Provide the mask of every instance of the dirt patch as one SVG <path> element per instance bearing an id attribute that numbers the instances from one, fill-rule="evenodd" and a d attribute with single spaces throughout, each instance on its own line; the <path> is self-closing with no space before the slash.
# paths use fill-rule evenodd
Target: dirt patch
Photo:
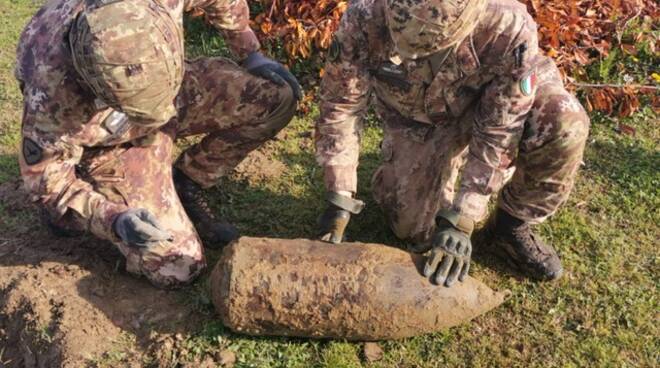
<path id="1" fill-rule="evenodd" d="M 280 161 L 272 155 L 272 150 L 266 147 L 252 152 L 244 159 L 238 167 L 236 167 L 232 176 L 239 180 L 244 180 L 253 185 L 281 176 L 285 172 L 286 168 L 285 164 Z"/>
<path id="2" fill-rule="evenodd" d="M 105 353 L 122 349 L 122 366 L 140 366 L 151 351 L 160 349 L 158 343 L 178 335 L 185 335 L 198 328 L 203 319 L 193 306 L 184 303 L 189 291 L 166 291 L 155 289 L 144 280 L 133 277 L 125 272 L 121 254 L 110 244 L 88 236 L 72 238 L 55 238 L 39 220 L 38 211 L 19 188 L 18 182 L 0 184 L 0 201 L 5 212 L 0 224 L 0 327 L 0 359 L 0 367 L 75 367 L 88 366 L 106 358 Z M 16 214 L 17 218 L 7 218 L 7 214 Z"/>

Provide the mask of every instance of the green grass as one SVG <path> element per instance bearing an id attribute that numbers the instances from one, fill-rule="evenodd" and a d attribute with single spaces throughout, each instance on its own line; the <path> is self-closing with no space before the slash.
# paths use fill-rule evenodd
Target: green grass
<path id="1" fill-rule="evenodd" d="M 660 357 L 660 335 L 657 327 L 660 308 L 658 301 L 659 282 L 658 247 L 660 216 L 660 153 L 658 145 L 660 132 L 657 116 L 649 107 L 639 113 L 622 121 L 593 114 L 593 127 L 585 158 L 585 164 L 570 200 L 556 216 L 540 227 L 540 232 L 560 251 L 567 273 L 563 279 L 553 284 L 531 282 L 509 272 L 503 264 L 490 261 L 477 262 L 472 274 L 493 287 L 512 290 L 512 296 L 506 304 L 469 324 L 438 334 L 379 344 L 385 350 L 384 360 L 369 364 L 363 360 L 361 344 L 343 342 L 277 338 L 248 338 L 233 334 L 212 318 L 213 313 L 205 276 L 185 292 L 183 303 L 189 303 L 210 320 L 203 329 L 185 337 L 179 349 L 171 358 L 172 366 L 229 348 L 237 353 L 237 367 L 426 367 L 453 366 L 486 367 L 657 367 Z M 312 140 L 309 134 L 318 111 L 313 106 L 309 115 L 295 119 L 285 131 L 285 139 L 269 143 L 266 148 L 287 167 L 283 175 L 263 181 L 245 182 L 229 177 L 208 193 L 215 209 L 234 221 L 245 236 L 308 237 L 313 235 L 316 217 L 323 207 L 321 173 L 314 161 Z M 16 153 L 21 110 L 19 93 L 12 77 L 15 43 L 23 25 L 35 9 L 30 1 L 0 1 L 0 23 L 0 184 L 17 176 Z M 382 214 L 370 197 L 369 177 L 378 164 L 378 146 L 381 134 L 376 122 L 371 121 L 366 125 L 360 171 L 360 197 L 369 202 L 366 211 L 352 221 L 349 231 L 354 240 L 393 243 L 397 242 L 384 225 Z M 190 55 L 227 55 L 223 43 L 196 20 L 188 23 L 193 31 L 188 33 L 188 51 Z M 633 62 L 623 57 L 605 61 L 609 64 L 595 67 L 596 78 L 612 80 L 612 66 Z M 633 137 L 616 133 L 619 122 L 635 127 L 637 134 Z M 119 350 L 107 355 L 105 364 L 121 361 L 126 354 Z M 657 65 L 657 59 L 645 54 L 639 65 Z M 0 206 L 0 220 L 8 221 L 9 214 Z M 208 253 L 211 263 L 220 255 L 217 251 Z M 637 68 L 631 64 L 629 70 L 633 73 Z"/>
<path id="2" fill-rule="evenodd" d="M 0 184 L 18 175 L 18 166 L 15 155 L 16 148 L 19 142 L 20 119 L 22 113 L 20 92 L 13 75 L 16 45 L 24 24 L 35 10 L 33 3 L 25 0 L 17 1 L 0 0 L 0 49 L 0 180 Z"/>

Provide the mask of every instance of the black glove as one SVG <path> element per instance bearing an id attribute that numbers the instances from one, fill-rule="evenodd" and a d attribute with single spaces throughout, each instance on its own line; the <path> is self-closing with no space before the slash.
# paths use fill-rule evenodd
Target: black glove
<path id="1" fill-rule="evenodd" d="M 252 74 L 261 78 L 266 79 L 280 86 L 287 84 L 291 87 L 295 98 L 299 101 L 302 97 L 302 89 L 294 75 L 289 72 L 286 68 L 279 63 L 269 58 L 265 57 L 262 53 L 255 51 L 248 55 L 243 64 L 247 71 Z"/>
<path id="2" fill-rule="evenodd" d="M 413 246 L 412 251 L 419 253 L 423 253 L 432 250 L 424 269 L 424 276 L 432 279 L 435 283 L 439 285 L 443 284 L 447 287 L 451 287 L 457 280 L 463 282 L 469 271 L 472 248 L 470 237 L 474 227 L 474 221 L 461 216 L 457 212 L 449 210 L 442 210 L 436 217 L 437 230 L 429 242 Z"/>
<path id="3" fill-rule="evenodd" d="M 118 236 L 128 245 L 141 248 L 148 248 L 162 241 L 172 241 L 173 237 L 161 226 L 155 217 L 148 211 L 144 209 L 130 209 L 120 214 L 113 223 L 113 229 Z"/>
<path id="4" fill-rule="evenodd" d="M 333 192 L 329 192 L 326 197 L 329 205 L 319 219 L 319 230 L 318 239 L 327 242 L 338 244 L 344 241 L 344 236 L 345 230 L 350 220 L 351 214 L 358 214 L 364 209 L 364 202 Z"/>

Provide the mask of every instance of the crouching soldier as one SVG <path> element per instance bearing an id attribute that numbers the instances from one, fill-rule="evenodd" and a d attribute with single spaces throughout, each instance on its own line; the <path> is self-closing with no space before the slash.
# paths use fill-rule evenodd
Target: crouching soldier
<path id="1" fill-rule="evenodd" d="M 243 0 L 52 0 L 42 7 L 27 26 L 20 39 L 16 75 L 24 96 L 20 167 L 25 186 L 43 209 L 50 226 L 58 232 L 88 231 L 115 244 L 127 259 L 127 270 L 145 276 L 157 286 L 172 287 L 191 281 L 205 266 L 201 239 L 206 246 L 219 246 L 238 236 L 235 228 L 209 211 L 201 190 L 210 187 L 235 166 L 250 152 L 277 134 L 292 119 L 301 90 L 296 80 L 284 67 L 260 54 L 260 44 L 249 26 L 249 7 Z M 183 13 L 201 9 L 209 23 L 221 32 L 240 64 L 224 58 L 203 58 L 191 61 L 184 60 Z M 205 135 L 201 141 L 181 154 L 171 169 L 175 138 L 192 135 Z"/>
<path id="2" fill-rule="evenodd" d="M 348 7 L 330 50 L 321 91 L 321 114 L 316 127 L 317 158 L 324 171 L 329 204 L 320 219 L 322 239 L 339 243 L 351 215 L 361 211 L 362 203 L 355 199 L 361 120 L 371 102 L 383 124 L 382 163 L 372 179 L 373 192 L 396 236 L 411 241 L 413 252 L 430 252 L 424 273 L 435 282 L 449 286 L 468 274 L 472 249 L 471 238 L 475 223 L 485 218 L 489 197 L 501 190 L 497 209 L 489 226 L 491 250 L 507 259 L 529 277 L 546 280 L 559 278 L 563 271 L 556 251 L 533 232 L 532 227 L 554 214 L 570 193 L 582 156 L 589 128 L 588 116 L 577 100 L 564 89 L 558 70 L 552 61 L 538 54 L 536 25 L 524 6 L 513 0 L 473 0 L 461 1 L 423 0 L 357 0 Z M 515 174 L 508 184 L 504 179 L 515 166 Z"/>

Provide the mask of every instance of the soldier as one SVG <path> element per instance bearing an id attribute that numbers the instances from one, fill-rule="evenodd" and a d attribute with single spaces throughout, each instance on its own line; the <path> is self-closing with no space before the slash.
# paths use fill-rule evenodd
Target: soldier
<path id="1" fill-rule="evenodd" d="M 201 238 L 207 247 L 219 246 L 238 236 L 235 227 L 211 213 L 201 191 L 213 185 L 241 161 L 247 154 L 277 134 L 293 117 L 301 91 L 295 78 L 283 66 L 259 53 L 260 45 L 249 25 L 249 9 L 245 0 L 51 0 L 41 8 L 24 30 L 17 53 L 18 63 L 16 73 L 24 98 L 20 167 L 25 186 L 44 211 L 51 226 L 60 234 L 75 231 L 88 231 L 115 244 L 126 258 L 128 271 L 145 276 L 159 287 L 174 287 L 191 281 L 205 266 Z M 220 31 L 239 63 L 223 58 L 184 59 L 183 13 L 200 9 L 208 22 Z M 175 138 L 204 134 L 203 140 L 182 153 L 171 169 Z"/>
<path id="2" fill-rule="evenodd" d="M 582 156 L 589 127 L 589 119 L 579 102 L 564 89 L 558 70 L 552 61 L 538 54 L 536 25 L 523 5 L 514 0 L 476 0 L 454 1 L 432 0 L 358 0 L 349 5 L 330 49 L 321 90 L 321 114 L 316 127 L 317 160 L 323 167 L 329 205 L 320 218 L 320 238 L 334 243 L 340 242 L 351 215 L 359 213 L 364 204 L 355 199 L 361 119 L 371 101 L 384 127 L 382 164 L 371 179 L 375 200 L 384 209 L 389 225 L 397 237 L 413 242 L 411 251 L 431 252 L 423 273 L 434 282 L 450 286 L 468 273 L 472 247 L 470 238 L 475 224 L 485 218 L 489 198 L 502 188 L 496 212 L 488 228 L 492 252 L 505 258 L 529 277 L 545 280 L 558 279 L 563 271 L 557 252 L 532 232 L 532 227 L 554 214 L 570 193 Z M 516 169 L 513 178 L 506 184 L 506 173 Z"/>

